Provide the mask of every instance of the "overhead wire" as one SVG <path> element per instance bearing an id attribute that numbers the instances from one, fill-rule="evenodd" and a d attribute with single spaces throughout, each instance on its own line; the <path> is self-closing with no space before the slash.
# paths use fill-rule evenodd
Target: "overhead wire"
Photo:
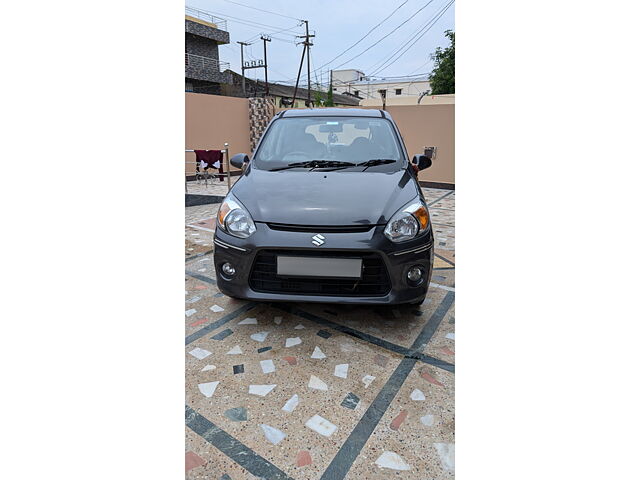
<path id="1" fill-rule="evenodd" d="M 419 13 L 431 4 L 435 0 L 429 0 L 427 3 L 411 15 L 411 16 L 401 23 L 388 33 L 361 52 L 348 60 L 337 66 L 332 68 L 335 69 L 339 68 L 359 57 L 381 42 L 392 34 L 412 19 Z M 303 76 L 300 77 L 303 78 Z"/>
<path id="2" fill-rule="evenodd" d="M 423 36 L 435 26 L 438 21 L 446 12 L 453 4 L 456 0 L 452 0 L 447 3 L 435 17 L 430 21 L 430 25 L 426 28 L 424 32 L 419 35 L 412 43 L 405 48 L 403 52 L 390 62 L 386 62 L 376 70 L 370 74 L 373 75 L 382 71 L 383 71 L 395 63 L 410 50 L 412 46 L 416 44 Z M 398 52 L 404 48 L 404 46 L 399 48 Z"/>
<path id="3" fill-rule="evenodd" d="M 223 0 L 229 3 L 241 6 L 255 10 L 286 18 L 294 19 L 295 20 L 300 20 L 297 18 L 275 12 L 259 8 L 251 6 L 231 0 Z"/>
<path id="4" fill-rule="evenodd" d="M 239 23 L 248 23 L 258 25 L 262 27 L 266 27 L 272 29 L 276 29 L 274 30 L 285 28 L 281 26 L 276 26 L 246 19 L 225 14 L 221 12 L 216 12 L 205 10 L 201 10 L 202 12 L 210 14 L 216 16 L 222 17 L 226 19 L 231 19 Z M 296 20 L 298 19 L 293 19 Z"/>
<path id="5" fill-rule="evenodd" d="M 389 55 L 385 56 L 381 59 L 368 66 L 364 71 L 369 72 L 374 71 L 378 67 L 384 64 L 384 63 L 395 55 L 398 49 L 394 47 Z M 433 17 L 430 20 L 423 24 L 422 24 L 401 42 L 400 41 L 401 46 L 409 42 L 413 39 L 425 29 L 429 24 Z"/>
<path id="6" fill-rule="evenodd" d="M 371 33 L 383 23 L 396 13 L 398 10 L 408 2 L 408 0 L 406 0 L 395 9 L 386 17 L 372 28 L 363 36 L 357 41 L 339 54 L 335 57 L 322 65 L 315 70 L 314 69 L 314 74 L 318 70 L 323 68 L 331 63 L 353 48 L 361 42 Z"/>

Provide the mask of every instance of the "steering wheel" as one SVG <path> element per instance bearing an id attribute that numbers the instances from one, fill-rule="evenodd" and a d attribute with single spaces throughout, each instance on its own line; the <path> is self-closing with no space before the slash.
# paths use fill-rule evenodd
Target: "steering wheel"
<path id="1" fill-rule="evenodd" d="M 295 151 L 287 153 L 283 158 L 283 161 L 297 160 L 296 159 L 295 157 L 305 157 L 301 160 L 307 160 L 311 158 L 311 157 L 308 152 L 300 151 Z M 295 158 L 290 158 L 290 157 L 294 157 Z"/>

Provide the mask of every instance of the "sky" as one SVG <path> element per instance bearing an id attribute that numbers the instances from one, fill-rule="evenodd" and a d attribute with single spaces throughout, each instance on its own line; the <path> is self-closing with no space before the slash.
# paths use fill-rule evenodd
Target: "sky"
<path id="1" fill-rule="evenodd" d="M 455 3 L 441 13 L 452 0 L 317 0 L 313 1 L 283 0 L 188 0 L 185 5 L 212 13 L 227 20 L 227 30 L 230 35 L 230 44 L 219 47 L 220 61 L 230 62 L 232 70 L 240 73 L 240 46 L 235 42 L 248 41 L 253 44 L 245 48 L 245 60 L 263 59 L 263 43 L 258 36 L 262 33 L 269 34 L 285 28 L 282 32 L 272 34 L 272 41 L 267 44 L 267 52 L 269 81 L 294 83 L 304 46 L 293 44 L 302 40 L 294 36 L 304 34 L 304 26 L 298 26 L 298 19 L 308 20 L 310 33 L 315 35 L 311 49 L 311 82 L 327 83 L 329 69 L 355 68 L 377 78 L 430 73 L 434 65 L 429 56 L 438 46 L 447 47 L 448 41 L 444 35 L 445 30 L 454 30 Z M 360 42 L 338 58 L 334 58 L 356 42 L 390 14 L 392 15 Z M 264 74 L 262 69 L 247 70 L 247 77 L 263 79 Z M 239 4 L 273 12 L 279 15 L 248 8 Z M 306 84 L 306 58 L 302 73 Z M 413 18 L 409 18 L 422 8 Z M 440 18 L 434 22 L 441 12 Z M 416 40 L 425 31 L 422 37 Z"/>

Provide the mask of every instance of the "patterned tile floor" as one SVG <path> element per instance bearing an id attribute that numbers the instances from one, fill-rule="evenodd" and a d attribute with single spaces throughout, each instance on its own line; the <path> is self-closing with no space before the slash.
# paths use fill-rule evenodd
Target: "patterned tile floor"
<path id="1" fill-rule="evenodd" d="M 186 336 L 186 474 L 188 479 L 323 479 L 449 479 L 454 477 L 454 355 L 455 347 L 454 192 L 424 188 L 436 233 L 436 262 L 429 294 L 422 306 L 373 307 L 320 304 L 264 304 L 231 299 L 217 291 L 211 253 L 216 204 L 186 208 L 185 332 Z"/>
<path id="2" fill-rule="evenodd" d="M 222 183 L 217 179 L 208 179 L 205 185 L 204 180 L 200 181 L 191 181 L 187 182 L 186 193 L 191 194 L 225 196 L 228 191 L 226 177 Z M 231 183 L 232 185 L 241 177 L 239 176 L 231 176 Z"/>

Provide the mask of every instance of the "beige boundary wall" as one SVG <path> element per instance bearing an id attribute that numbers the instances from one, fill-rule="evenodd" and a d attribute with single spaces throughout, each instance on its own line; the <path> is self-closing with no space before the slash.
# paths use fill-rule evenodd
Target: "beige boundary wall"
<path id="1" fill-rule="evenodd" d="M 437 156 L 431 167 L 420 172 L 419 179 L 422 181 L 451 184 L 455 184 L 455 104 L 430 104 L 428 105 L 407 105 L 387 106 L 386 109 L 397 123 L 410 157 L 416 154 L 423 153 L 425 146 L 438 146 Z"/>
<path id="2" fill-rule="evenodd" d="M 439 151 L 432 167 L 420 172 L 419 179 L 427 182 L 455 184 L 455 104 L 427 104 L 425 105 L 395 105 L 387 106 L 387 110 L 398 125 L 410 156 L 423 152 L 424 146 L 437 146 Z M 186 142 L 185 149 L 222 149 L 225 142 L 229 142 L 231 155 L 242 152 L 251 155 L 249 99 L 202 94 L 186 93 Z M 196 159 L 193 153 L 185 154 L 186 161 L 192 162 Z M 188 165 L 187 174 L 193 174 L 193 165 Z"/>
<path id="3" fill-rule="evenodd" d="M 229 143 L 230 154 L 241 153 L 250 153 L 249 99 L 192 93 L 186 93 L 185 104 L 185 150 L 201 149 L 214 150 L 223 149 L 225 141 Z M 185 162 L 190 162 L 186 167 L 186 173 L 191 176 L 195 171 L 195 153 L 185 153 Z"/>

